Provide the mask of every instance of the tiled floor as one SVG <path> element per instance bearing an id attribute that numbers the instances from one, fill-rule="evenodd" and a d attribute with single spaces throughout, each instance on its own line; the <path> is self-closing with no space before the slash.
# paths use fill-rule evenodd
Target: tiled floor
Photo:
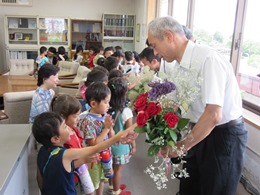
<path id="1" fill-rule="evenodd" d="M 140 135 L 136 140 L 137 144 L 137 152 L 133 158 L 132 157 L 130 163 L 124 167 L 122 175 L 122 182 L 128 186 L 126 190 L 132 192 L 132 195 L 175 195 L 178 191 L 178 187 L 179 183 L 178 180 L 174 180 L 170 179 L 167 184 L 167 189 L 160 190 L 160 191 L 156 189 L 155 185 L 151 178 L 146 174 L 144 173 L 144 169 L 152 163 L 153 163 L 153 158 L 147 157 L 146 153 L 147 151 L 148 145 L 144 143 L 145 138 L 144 135 Z M 30 172 L 30 195 L 38 195 L 38 190 L 35 178 L 36 170 L 36 152 L 34 151 L 30 158 L 29 164 Z M 250 195 L 245 190 L 243 186 L 240 184 L 237 191 L 236 195 Z M 104 195 L 109 195 L 108 190 L 108 184 L 106 183 L 105 191 Z"/>

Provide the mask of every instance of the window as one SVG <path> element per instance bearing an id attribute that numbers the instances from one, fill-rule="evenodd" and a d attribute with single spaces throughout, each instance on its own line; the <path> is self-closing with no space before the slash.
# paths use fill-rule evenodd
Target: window
<path id="1" fill-rule="evenodd" d="M 242 44 L 240 59 L 239 70 L 237 76 L 240 87 L 242 91 L 242 95 L 244 102 L 244 106 L 251 111 L 255 111 L 260 114 L 260 69 L 260 31 L 256 24 L 255 19 L 260 17 L 260 13 L 258 8 L 260 7 L 260 0 L 250 0 L 248 2 L 245 16 L 245 20 L 244 31 L 242 39 Z"/>
<path id="2" fill-rule="evenodd" d="M 183 25 L 187 25 L 193 30 L 193 34 L 195 38 L 199 43 L 209 45 L 216 49 L 226 57 L 231 62 L 237 77 L 238 83 L 240 87 L 243 100 L 243 107 L 260 115 L 260 35 L 260 30 L 258 30 L 256 20 L 260 17 L 260 13 L 258 9 L 260 6 L 260 0 L 228 0 L 230 1 L 222 0 L 215 1 L 201 0 L 157 0 L 157 16 L 171 15 Z"/>
<path id="3" fill-rule="evenodd" d="M 221 53 L 225 55 L 229 61 L 230 57 L 232 38 L 234 26 L 234 20 L 236 12 L 236 0 L 228 0 L 230 1 L 222 0 L 215 1 L 201 0 L 196 0 L 194 14 L 194 20 L 193 33 L 196 40 L 203 44 L 206 44 L 215 48 Z M 207 9 L 204 8 L 207 7 Z"/>
<path id="4" fill-rule="evenodd" d="M 158 0 L 158 11 L 157 13 L 158 17 L 166 16 L 170 15 L 168 13 L 168 0 Z"/>
<path id="5" fill-rule="evenodd" d="M 173 11 L 172 15 L 177 21 L 181 23 L 181 24 L 186 26 L 187 25 L 187 21 L 188 7 L 188 0 L 174 0 Z"/>

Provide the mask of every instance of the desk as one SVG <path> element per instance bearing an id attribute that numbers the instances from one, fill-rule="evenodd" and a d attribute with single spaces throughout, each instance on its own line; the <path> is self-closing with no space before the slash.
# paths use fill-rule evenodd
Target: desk
<path id="1" fill-rule="evenodd" d="M 32 76 L 24 75 L 1 75 L 0 78 L 0 97 L 3 97 L 3 94 L 7 92 L 15 92 L 26 91 L 35 90 L 37 87 L 37 79 Z"/>
<path id="2" fill-rule="evenodd" d="M 0 176 L 0 195 L 22 195 L 20 194 L 28 195 L 30 194 L 29 189 L 28 160 L 28 156 L 33 146 L 32 143 L 33 140 L 31 136 L 31 124 L 19 124 L 17 125 L 11 124 L 9 125 L 0 125 L 0 135 L 1 133 L 0 142 L 0 153 L 1 157 Z"/>

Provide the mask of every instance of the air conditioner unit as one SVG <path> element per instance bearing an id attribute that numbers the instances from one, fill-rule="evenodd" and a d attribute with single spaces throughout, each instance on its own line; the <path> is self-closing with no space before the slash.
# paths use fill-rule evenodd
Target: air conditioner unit
<path id="1" fill-rule="evenodd" d="M 21 6 L 32 6 L 32 1 L 34 0 L 0 0 L 0 5 L 6 5 Z"/>

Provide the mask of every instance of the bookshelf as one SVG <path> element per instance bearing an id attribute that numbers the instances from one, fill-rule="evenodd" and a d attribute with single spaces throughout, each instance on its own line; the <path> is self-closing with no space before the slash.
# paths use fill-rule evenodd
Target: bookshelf
<path id="1" fill-rule="evenodd" d="M 41 46 L 50 47 L 52 46 L 57 48 L 60 46 L 64 46 L 68 52 L 69 44 L 69 39 L 68 41 L 69 33 L 68 29 L 69 25 L 69 19 L 65 18 L 40 17 L 38 16 L 25 16 L 11 15 L 9 16 L 5 16 L 5 35 L 6 53 L 7 59 L 35 59 L 39 54 L 39 49 Z"/>
<path id="2" fill-rule="evenodd" d="M 93 47 L 99 46 L 103 46 L 103 27 L 102 20 L 96 20 L 76 19 L 71 19 L 71 29 L 70 27 L 71 33 L 71 46 L 70 44 L 71 50 L 71 56 L 73 56 L 75 52 L 77 46 L 81 45 L 84 49 L 86 54 L 90 47 L 95 46 Z"/>
<path id="3" fill-rule="evenodd" d="M 7 44 L 13 45 L 17 44 L 30 45 L 37 45 L 38 36 L 37 35 L 37 17 L 31 16 L 33 17 L 20 17 L 10 16 L 12 17 L 7 17 L 6 25 L 7 33 Z"/>
<path id="4" fill-rule="evenodd" d="M 103 13 L 104 35 L 104 47 L 110 46 L 114 46 L 118 45 L 122 47 L 125 51 L 128 50 L 134 51 L 135 35 L 135 15 L 114 14 Z"/>

